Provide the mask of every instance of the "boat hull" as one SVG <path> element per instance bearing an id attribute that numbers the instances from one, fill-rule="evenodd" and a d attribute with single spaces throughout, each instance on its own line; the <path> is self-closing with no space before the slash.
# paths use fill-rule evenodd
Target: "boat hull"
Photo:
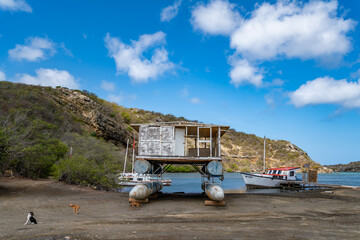
<path id="1" fill-rule="evenodd" d="M 247 188 L 280 188 L 282 184 L 283 185 L 289 184 L 296 185 L 300 184 L 300 181 L 289 180 L 281 179 L 276 179 L 266 175 L 256 174 L 241 173 Z"/>

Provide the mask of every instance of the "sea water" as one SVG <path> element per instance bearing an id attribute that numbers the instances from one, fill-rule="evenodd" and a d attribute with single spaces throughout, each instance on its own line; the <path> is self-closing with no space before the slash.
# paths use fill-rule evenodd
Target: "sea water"
<path id="1" fill-rule="evenodd" d="M 201 184 L 201 177 L 199 173 L 166 173 L 162 175 L 165 178 L 170 178 L 172 182 L 171 186 L 164 186 L 162 192 L 169 193 L 179 192 L 190 193 L 202 193 Z M 327 184 L 343 185 L 354 186 L 360 186 L 360 173 L 337 173 L 323 174 L 319 173 L 318 176 L 318 183 Z M 224 173 L 224 181 L 221 182 L 221 187 L 225 190 L 246 190 L 246 186 L 240 173 Z M 247 190 L 247 192 L 252 191 L 260 193 L 263 190 Z M 129 191 L 133 188 L 125 188 L 121 191 Z M 301 179 L 302 175 L 300 172 L 297 177 Z M 277 191 L 275 190 L 266 190 L 269 191 Z"/>
<path id="2" fill-rule="evenodd" d="M 360 172 L 341 172 L 339 173 L 330 173 L 318 174 L 318 183 L 327 184 L 343 185 L 352 186 L 360 186 Z"/>
<path id="3" fill-rule="evenodd" d="M 163 178 L 170 178 L 172 181 L 172 185 L 164 187 L 162 191 L 165 192 L 174 192 L 197 193 L 202 192 L 201 185 L 201 178 L 199 173 L 165 173 Z M 318 183 L 327 184 L 343 185 L 354 186 L 360 186 L 360 173 L 355 173 L 318 173 Z M 221 182 L 221 187 L 225 190 L 245 190 L 246 186 L 240 173 L 224 173 L 224 181 Z M 302 175 L 300 172 L 297 177 L 301 179 Z"/>

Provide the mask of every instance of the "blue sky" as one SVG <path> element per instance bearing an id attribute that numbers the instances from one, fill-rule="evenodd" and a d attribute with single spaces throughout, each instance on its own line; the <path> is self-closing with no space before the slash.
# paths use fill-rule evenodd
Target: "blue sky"
<path id="1" fill-rule="evenodd" d="M 50 86 L 65 86 L 70 88 L 90 91 L 107 100 L 126 106 L 167 113 L 209 123 L 229 125 L 238 131 L 290 141 L 306 151 L 312 159 L 322 164 L 346 163 L 352 161 L 360 161 L 360 71 L 359 30 L 360 2 L 351 0 L 309 1 L 230 1 L 224 0 L 202 1 L 179 0 L 175 1 L 80 1 L 63 0 L 59 1 L 0 0 L 0 80 Z"/>

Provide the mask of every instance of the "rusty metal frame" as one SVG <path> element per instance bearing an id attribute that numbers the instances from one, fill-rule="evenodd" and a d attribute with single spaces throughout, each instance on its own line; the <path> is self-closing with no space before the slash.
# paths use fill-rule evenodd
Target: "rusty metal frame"
<path id="1" fill-rule="evenodd" d="M 200 169 L 202 168 L 200 168 L 195 164 L 191 164 L 195 170 L 201 174 L 201 175 L 205 175 L 207 173 L 205 173 Z"/>

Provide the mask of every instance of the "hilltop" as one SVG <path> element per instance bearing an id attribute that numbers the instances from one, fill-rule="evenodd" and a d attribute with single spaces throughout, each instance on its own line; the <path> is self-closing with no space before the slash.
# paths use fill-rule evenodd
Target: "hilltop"
<path id="1" fill-rule="evenodd" d="M 66 182 L 86 185 L 87 184 L 102 187 L 110 187 L 113 183 L 113 177 L 123 165 L 124 154 L 127 140 L 132 140 L 137 134 L 129 124 L 136 123 L 182 121 L 190 121 L 182 117 L 134 108 L 128 108 L 106 101 L 87 91 L 72 90 L 61 87 L 56 88 L 36 86 L 7 82 L 0 82 L 0 173 L 12 173 L 27 177 L 46 177 L 53 175 L 57 178 Z M 222 151 L 224 155 L 224 165 L 226 171 L 262 171 L 263 138 L 230 129 L 223 137 Z M 267 139 L 266 144 L 267 167 L 290 166 L 302 166 L 306 163 L 310 164 L 312 168 L 323 171 L 324 169 L 321 165 L 311 160 L 307 153 L 288 141 Z M 72 152 L 71 159 L 68 155 Z"/>

